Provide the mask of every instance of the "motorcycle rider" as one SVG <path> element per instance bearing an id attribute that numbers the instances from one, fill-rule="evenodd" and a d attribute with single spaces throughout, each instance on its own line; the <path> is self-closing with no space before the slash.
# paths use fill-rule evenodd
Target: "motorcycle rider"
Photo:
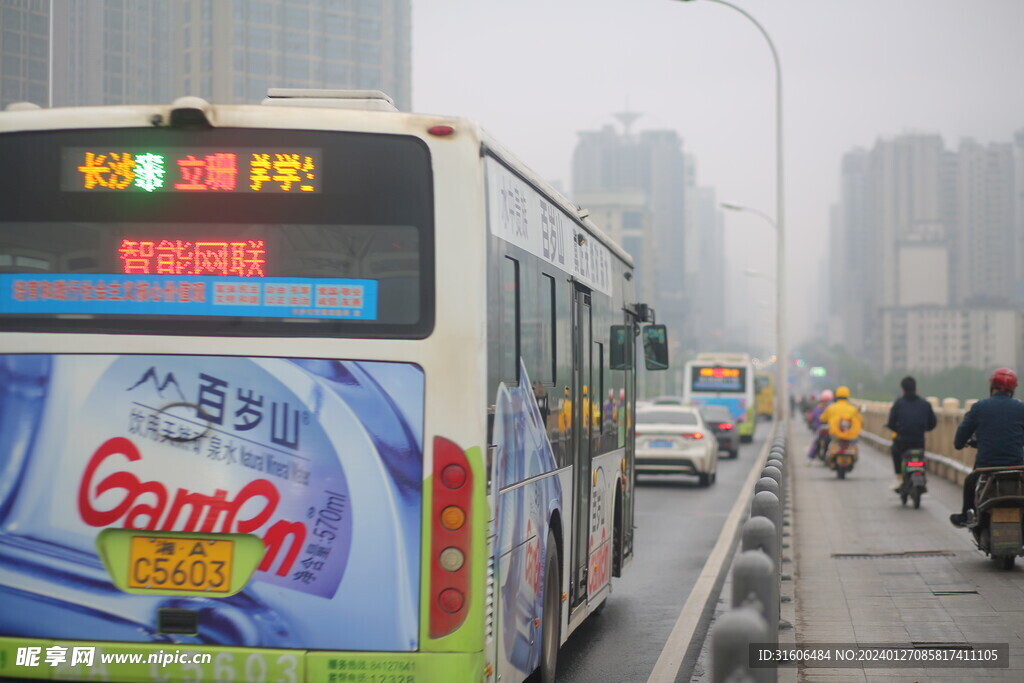
<path id="1" fill-rule="evenodd" d="M 892 442 L 891 453 L 896 479 L 894 490 L 899 491 L 903 485 L 902 462 L 903 453 L 912 449 L 924 449 L 925 432 L 930 431 L 936 427 L 937 421 L 931 404 L 917 395 L 916 380 L 909 375 L 900 382 L 904 394 L 893 403 L 885 427 L 896 434 Z"/>
<path id="2" fill-rule="evenodd" d="M 977 451 L 973 470 L 964 481 L 962 513 L 950 515 L 951 523 L 959 527 L 966 526 L 975 507 L 976 484 L 980 474 L 977 470 L 981 468 L 1024 465 L 1024 402 L 1012 399 L 1019 380 L 1016 373 L 1008 368 L 999 368 L 990 377 L 990 396 L 975 403 L 967 413 L 958 427 L 954 439 L 954 447 L 959 450 L 965 446 L 972 435 L 977 435 Z"/>
<path id="3" fill-rule="evenodd" d="M 808 419 L 808 423 L 814 435 L 812 438 L 808 454 L 808 459 L 813 460 L 817 454 L 819 442 L 819 430 L 824 423 L 821 420 L 821 416 L 825 410 L 834 398 L 832 390 L 825 389 L 821 394 L 819 403 L 811 411 Z M 826 434 L 824 447 L 827 449 L 828 445 L 828 438 Z"/>
<path id="4" fill-rule="evenodd" d="M 862 427 L 862 417 L 858 408 L 849 402 L 850 392 L 847 386 L 839 386 L 834 393 L 835 401 L 827 407 L 820 417 L 820 422 L 829 426 L 829 436 L 834 441 L 853 441 L 858 437 Z M 831 466 L 831 453 L 828 462 Z"/>

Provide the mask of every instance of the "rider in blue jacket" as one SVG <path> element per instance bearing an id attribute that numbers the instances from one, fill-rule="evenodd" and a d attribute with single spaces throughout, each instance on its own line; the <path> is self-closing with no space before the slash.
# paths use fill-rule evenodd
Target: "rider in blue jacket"
<path id="1" fill-rule="evenodd" d="M 1007 368 L 1000 368 L 993 373 L 990 380 L 990 396 L 977 402 L 965 416 L 957 430 L 954 439 L 954 447 L 962 450 L 972 435 L 977 435 L 977 452 L 974 465 L 975 471 L 968 475 L 964 483 L 962 513 L 950 515 L 950 521 L 956 526 L 966 526 L 968 518 L 968 511 L 974 509 L 976 483 L 980 475 L 978 468 L 1024 465 L 1024 403 L 1012 398 L 1018 382 L 1016 373 Z"/>

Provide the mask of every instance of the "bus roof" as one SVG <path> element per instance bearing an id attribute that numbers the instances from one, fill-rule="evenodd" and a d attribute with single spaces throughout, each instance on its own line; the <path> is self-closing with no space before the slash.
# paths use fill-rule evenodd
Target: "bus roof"
<path id="1" fill-rule="evenodd" d="M 695 360 L 698 362 L 717 362 L 740 363 L 750 363 L 751 361 L 749 354 L 743 353 L 719 352 L 710 352 L 708 353 L 699 353 Z"/>

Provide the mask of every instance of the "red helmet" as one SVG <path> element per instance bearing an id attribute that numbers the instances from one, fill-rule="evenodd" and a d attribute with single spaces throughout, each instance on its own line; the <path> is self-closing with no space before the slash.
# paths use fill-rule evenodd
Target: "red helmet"
<path id="1" fill-rule="evenodd" d="M 990 387 L 997 390 L 1011 393 L 1016 389 L 1018 382 L 1016 373 L 1010 369 L 1004 367 L 994 371 L 990 379 Z"/>

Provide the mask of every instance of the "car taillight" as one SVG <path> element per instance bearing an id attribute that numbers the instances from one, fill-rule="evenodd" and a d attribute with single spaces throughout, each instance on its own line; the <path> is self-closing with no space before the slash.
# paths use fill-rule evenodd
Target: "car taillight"
<path id="1" fill-rule="evenodd" d="M 467 605 L 470 565 L 471 536 L 470 531 L 473 480 L 466 455 L 458 445 L 441 437 L 435 437 L 433 452 L 431 566 L 429 636 L 435 639 L 453 632 L 464 622 L 468 612 Z"/>
<path id="2" fill-rule="evenodd" d="M 686 433 L 682 434 L 682 438 L 690 439 L 699 440 L 704 438 L 704 434 L 697 432 L 699 433 Z"/>
<path id="3" fill-rule="evenodd" d="M 724 430 L 730 430 L 734 427 L 732 423 L 720 423 L 719 425 L 718 423 L 718 428 Z"/>
<path id="4" fill-rule="evenodd" d="M 924 467 L 925 463 L 922 461 L 908 461 L 907 464 L 908 467 Z"/>

